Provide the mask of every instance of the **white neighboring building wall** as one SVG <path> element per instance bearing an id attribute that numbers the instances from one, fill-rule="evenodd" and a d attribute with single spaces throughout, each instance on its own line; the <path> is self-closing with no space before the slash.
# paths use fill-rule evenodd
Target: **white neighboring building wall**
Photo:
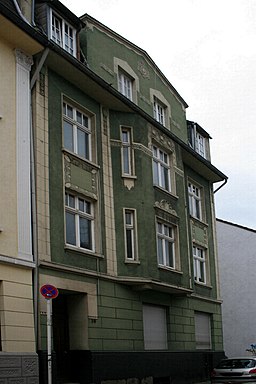
<path id="1" fill-rule="evenodd" d="M 217 235 L 219 264 L 220 284 L 220 292 L 223 302 L 222 307 L 223 327 L 224 351 L 228 357 L 235 356 L 246 356 L 251 353 L 246 351 L 252 344 L 256 344 L 256 230 L 245 227 L 229 222 L 217 219 Z"/>

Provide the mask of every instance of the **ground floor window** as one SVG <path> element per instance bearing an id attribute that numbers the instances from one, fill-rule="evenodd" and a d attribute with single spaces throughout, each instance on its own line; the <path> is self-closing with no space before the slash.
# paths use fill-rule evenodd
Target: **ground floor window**
<path id="1" fill-rule="evenodd" d="M 195 331 L 196 345 L 196 349 L 211 349 L 211 315 L 207 313 L 201 312 L 195 312 Z"/>
<path id="2" fill-rule="evenodd" d="M 166 308 L 164 307 L 152 305 L 144 304 L 143 307 L 143 316 L 144 338 L 144 348 L 147 350 L 167 349 L 168 345 L 167 344 L 167 319 Z"/>

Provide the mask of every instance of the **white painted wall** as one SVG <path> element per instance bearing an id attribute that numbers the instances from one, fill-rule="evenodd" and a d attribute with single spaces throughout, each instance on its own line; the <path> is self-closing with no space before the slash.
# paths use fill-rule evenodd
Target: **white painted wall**
<path id="1" fill-rule="evenodd" d="M 217 232 L 218 248 L 221 297 L 223 301 L 222 309 L 223 319 L 224 349 L 227 356 L 247 356 L 249 353 L 245 351 L 252 344 L 256 343 L 256 230 L 254 230 L 221 220 L 217 220 Z"/>

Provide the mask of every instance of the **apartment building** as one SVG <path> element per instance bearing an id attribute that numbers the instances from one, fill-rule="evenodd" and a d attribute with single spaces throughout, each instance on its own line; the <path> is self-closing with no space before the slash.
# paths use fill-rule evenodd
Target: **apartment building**
<path id="1" fill-rule="evenodd" d="M 31 24 L 18 26 L 34 41 L 38 49 L 30 53 L 32 58 L 30 75 L 31 123 L 30 151 L 26 151 L 27 165 L 31 172 L 25 195 L 32 203 L 31 214 L 26 210 L 31 236 L 26 243 L 31 245 L 30 287 L 34 289 L 35 347 L 40 361 L 40 380 L 47 383 L 47 300 L 39 293 L 43 284 L 53 284 L 60 294 L 52 300 L 53 378 L 58 382 L 100 383 L 107 380 L 147 380 L 151 382 L 163 382 L 175 379 L 182 381 L 205 379 L 212 365 L 223 356 L 222 326 L 215 230 L 214 200 L 213 189 L 216 182 L 226 181 L 227 177 L 210 162 L 209 134 L 197 123 L 186 119 L 186 109 L 188 105 L 146 52 L 86 14 L 80 19 L 57 0 L 47 1 L 37 0 L 31 4 Z M 8 8 L 10 22 L 17 28 L 18 15 L 12 7 L 12 0 L 6 1 L 0 9 Z M 15 143 L 17 133 L 14 129 L 13 137 Z"/>

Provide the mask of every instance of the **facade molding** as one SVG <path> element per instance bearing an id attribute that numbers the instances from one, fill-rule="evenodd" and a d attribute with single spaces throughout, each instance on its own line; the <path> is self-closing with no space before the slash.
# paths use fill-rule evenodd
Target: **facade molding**
<path id="1" fill-rule="evenodd" d="M 16 120 L 16 146 L 17 156 L 16 160 L 17 170 L 17 211 L 18 233 L 18 258 L 29 261 L 33 261 L 32 250 L 31 202 L 30 162 L 30 126 L 31 122 L 30 105 L 30 72 L 33 61 L 31 56 L 18 49 L 15 50 L 16 62 L 16 109 L 17 113 Z"/>

